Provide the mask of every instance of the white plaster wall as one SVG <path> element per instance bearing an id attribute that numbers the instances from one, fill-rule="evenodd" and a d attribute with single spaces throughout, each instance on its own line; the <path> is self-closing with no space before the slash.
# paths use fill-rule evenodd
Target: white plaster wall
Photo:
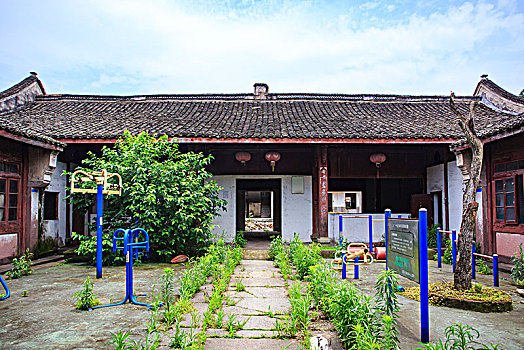
<path id="1" fill-rule="evenodd" d="M 311 242 L 312 228 L 312 176 L 304 176 L 304 194 L 291 194 L 291 180 L 292 176 L 273 176 L 255 175 L 251 176 L 243 175 L 220 175 L 212 178 L 222 189 L 220 192 L 220 198 L 224 199 L 228 202 L 226 206 L 226 210 L 221 212 L 221 215 L 216 217 L 213 223 L 217 226 L 213 229 L 213 233 L 219 235 L 225 232 L 225 237 L 226 241 L 231 241 L 235 234 L 236 220 L 235 222 L 236 208 L 236 179 L 281 179 L 282 183 L 282 239 L 289 241 L 293 238 L 294 231 L 299 233 L 302 241 L 306 242 Z"/>
<path id="2" fill-rule="evenodd" d="M 384 241 L 385 223 L 384 219 L 386 215 L 382 214 L 348 214 L 344 213 L 343 222 L 343 239 L 352 242 L 360 242 L 369 243 L 369 215 L 372 215 L 372 230 L 373 242 L 377 242 Z M 328 220 L 328 236 L 333 243 L 338 243 L 339 235 L 339 213 L 330 213 Z M 392 213 L 392 218 L 398 218 L 399 214 L 403 218 L 409 218 L 411 214 L 405 213 Z M 365 219 L 360 217 L 365 216 Z"/>
<path id="3" fill-rule="evenodd" d="M 57 240 L 58 245 L 62 245 L 65 243 L 66 229 L 66 203 L 64 200 L 65 195 L 66 177 L 61 175 L 66 168 L 66 163 L 57 162 L 57 166 L 53 171 L 50 184 L 46 187 L 45 191 L 58 192 L 58 220 L 43 220 L 43 225 L 45 237 L 51 237 Z"/>
<path id="4" fill-rule="evenodd" d="M 461 221 L 462 211 L 462 202 L 463 184 L 462 175 L 455 161 L 448 163 L 448 190 L 449 226 L 450 230 L 459 230 Z M 444 164 L 437 165 L 427 168 L 427 193 L 442 191 L 442 201 L 441 205 L 443 214 L 444 228 L 446 225 L 444 195 Z"/>
<path id="5" fill-rule="evenodd" d="M 449 226 L 450 230 L 455 230 L 459 231 L 461 223 L 462 215 L 462 202 L 464 187 L 463 178 L 462 174 L 460 170 L 457 166 L 455 161 L 448 163 L 448 190 L 449 216 L 450 224 Z"/>

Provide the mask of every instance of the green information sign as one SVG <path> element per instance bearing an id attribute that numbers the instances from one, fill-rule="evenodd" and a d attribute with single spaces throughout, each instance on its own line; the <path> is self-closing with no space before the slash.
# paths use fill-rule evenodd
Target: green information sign
<path id="1" fill-rule="evenodd" d="M 399 219 L 389 218 L 388 223 L 387 267 L 400 275 L 420 284 L 419 265 L 418 220 L 414 219 Z"/>

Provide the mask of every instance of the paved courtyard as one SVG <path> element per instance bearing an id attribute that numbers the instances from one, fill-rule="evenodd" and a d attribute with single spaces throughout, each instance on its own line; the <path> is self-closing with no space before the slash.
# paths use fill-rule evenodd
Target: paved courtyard
<path id="1" fill-rule="evenodd" d="M 88 311 L 75 310 L 73 293 L 81 289 L 86 276 L 90 276 L 94 283 L 94 289 L 103 304 L 122 300 L 125 295 L 125 267 L 103 267 L 103 279 L 95 280 L 96 271 L 94 267 L 78 263 L 59 265 L 53 264 L 40 266 L 32 275 L 16 280 L 6 280 L 12 292 L 11 298 L 0 302 L 0 349 L 101 349 L 106 347 L 106 343 L 110 338 L 110 333 L 122 330 L 131 332 L 132 336 L 142 337 L 149 314 L 146 307 L 127 304 L 119 306 Z M 153 284 L 158 282 L 164 268 L 168 266 L 176 269 L 178 275 L 184 268 L 161 264 L 148 264 L 135 267 L 134 284 L 136 294 L 151 294 Z M 148 301 L 148 296 L 138 298 L 139 301 Z M 27 290 L 27 297 L 21 297 L 23 290 Z"/>
<path id="2" fill-rule="evenodd" d="M 50 264 L 38 266 L 33 275 L 17 280 L 7 280 L 12 292 L 12 297 L 0 303 L 0 349 L 95 349 L 110 348 L 106 344 L 112 332 L 129 330 L 134 339 L 143 336 L 149 313 L 146 308 L 129 304 L 87 312 L 74 310 L 73 293 L 81 288 L 86 276 L 93 278 L 95 291 L 103 303 L 119 301 L 125 294 L 125 267 L 114 267 L 104 268 L 104 279 L 94 280 L 95 271 L 93 267 L 81 264 Z M 243 260 L 232 277 L 227 294 L 231 301 L 224 309 L 226 317 L 234 313 L 239 321 L 247 320 L 244 329 L 236 332 L 237 339 L 226 338 L 224 329 L 209 329 L 205 349 L 266 349 L 299 348 L 296 341 L 270 338 L 276 335 L 275 324 L 278 317 L 286 313 L 289 307 L 288 295 L 280 274 L 270 261 L 258 260 Z M 430 307 L 431 341 L 443 336 L 445 328 L 454 322 L 467 323 L 480 331 L 482 342 L 503 343 L 503 349 L 524 349 L 524 305 L 521 297 L 514 293 L 516 288 L 503 279 L 510 276 L 502 273 L 501 288 L 511 292 L 514 302 L 514 311 L 502 314 L 496 313 L 487 314 L 434 306 Z M 408 349 L 416 345 L 419 339 L 419 303 L 401 296 L 400 329 L 401 349 Z M 183 266 L 156 264 L 147 264 L 135 267 L 135 293 L 151 294 L 153 284 L 158 283 L 164 267 L 175 268 L 177 276 L 184 270 Z M 384 268 L 383 262 L 360 268 L 360 280 L 354 281 L 352 268 L 348 270 L 348 282 L 354 282 L 366 293 L 372 294 L 377 274 Z M 312 335 L 322 334 L 332 339 L 333 350 L 343 349 L 331 324 L 325 321 L 312 324 Z M 451 268 L 448 264 L 437 270 L 435 262 L 430 261 L 430 282 L 452 279 Z M 201 314 L 206 310 L 205 295 L 210 293 L 210 285 L 204 285 L 193 299 L 196 308 Z M 487 286 L 492 285 L 492 277 L 479 275 L 477 281 Z M 246 292 L 236 292 L 234 287 L 239 279 L 246 288 Z M 405 287 L 413 286 L 413 282 L 402 279 L 401 284 Z M 166 350 L 169 340 L 166 336 L 161 343 Z M 184 326 L 189 327 L 191 318 L 188 314 Z M 28 297 L 21 296 L 23 290 L 27 290 Z M 149 301 L 148 296 L 138 299 L 142 301 Z"/>

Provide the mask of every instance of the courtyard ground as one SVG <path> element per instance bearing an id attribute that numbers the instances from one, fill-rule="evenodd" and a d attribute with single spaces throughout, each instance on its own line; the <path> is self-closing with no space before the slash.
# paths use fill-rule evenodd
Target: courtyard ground
<path id="1" fill-rule="evenodd" d="M 11 298 L 0 302 L 0 349 L 96 349 L 111 348 L 105 344 L 110 338 L 109 332 L 130 331 L 133 338 L 142 337 L 149 314 L 147 308 L 129 304 L 87 312 L 75 310 L 72 294 L 82 288 L 82 283 L 88 275 L 94 280 L 94 289 L 103 303 L 120 301 L 125 293 L 125 267 L 114 267 L 104 268 L 104 279 L 98 280 L 94 279 L 95 271 L 93 267 L 81 264 L 49 264 L 39 266 L 33 275 L 17 280 L 7 280 L 12 292 Z M 246 251 L 245 258 L 237 268 L 231 280 L 228 294 L 233 303 L 224 308 L 226 315 L 235 314 L 238 320 L 248 320 L 243 330 L 237 331 L 236 335 L 243 338 L 232 339 L 227 338 L 224 330 L 210 330 L 207 332 L 217 338 L 208 338 L 205 349 L 267 349 L 298 348 L 296 341 L 268 338 L 275 335 L 275 323 L 278 316 L 286 312 L 289 304 L 283 282 L 278 270 L 268 261 L 249 259 L 263 257 L 263 251 L 256 252 L 257 248 L 263 248 L 263 244 L 257 243 L 254 249 Z M 455 322 L 469 324 L 480 331 L 482 342 L 501 343 L 503 349 L 524 349 L 524 305 L 521 297 L 514 293 L 515 287 L 509 284 L 507 274 L 502 274 L 501 289 L 509 291 L 514 299 L 514 310 L 506 313 L 481 313 L 434 306 L 430 307 L 431 341 L 443 336 L 445 328 Z M 400 315 L 400 336 L 402 349 L 411 349 L 419 341 L 419 304 L 415 301 L 399 296 L 402 305 Z M 157 264 L 146 264 L 135 268 L 135 294 L 151 294 L 153 284 L 158 283 L 164 267 L 173 267 L 178 275 L 184 270 L 183 266 Z M 354 281 L 352 268 L 348 270 L 348 282 L 354 282 L 367 294 L 372 294 L 375 281 L 380 270 L 384 268 L 383 262 L 360 268 L 360 280 Z M 342 349 L 330 323 L 322 320 L 313 325 L 313 335 L 322 334 L 332 339 L 332 349 Z M 430 261 L 430 282 L 452 280 L 451 267 L 447 265 L 438 270 L 435 262 Z M 209 293 L 209 285 L 204 285 L 194 298 L 196 309 L 202 312 L 205 308 L 205 292 Z M 478 282 L 488 286 L 492 285 L 492 276 L 478 275 Z M 233 287 L 240 278 L 246 288 L 246 292 L 236 292 Z M 416 284 L 401 277 L 401 285 L 408 287 Z M 164 337 L 162 344 L 166 350 L 169 339 Z M 27 290 L 28 297 L 21 296 L 23 290 Z M 189 327 L 190 319 L 189 315 L 185 322 Z M 148 296 L 138 299 L 148 301 Z M 269 313 L 269 307 L 274 316 Z"/>

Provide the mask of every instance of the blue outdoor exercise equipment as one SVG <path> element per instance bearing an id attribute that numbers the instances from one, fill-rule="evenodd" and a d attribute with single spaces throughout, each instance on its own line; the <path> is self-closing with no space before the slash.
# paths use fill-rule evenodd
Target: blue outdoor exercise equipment
<path id="1" fill-rule="evenodd" d="M 0 282 L 4 288 L 6 292 L 6 295 L 0 298 L 0 300 L 4 300 L 10 297 L 10 290 L 6 283 L 0 274 Z"/>
<path id="2" fill-rule="evenodd" d="M 113 236 L 113 252 L 119 250 L 123 250 L 126 257 L 126 296 L 121 302 L 92 307 L 94 308 L 92 309 L 121 305 L 128 301 L 133 304 L 145 306 L 149 307 L 149 304 L 136 301 L 133 286 L 133 260 L 137 255 L 145 252 L 149 252 L 149 237 L 146 231 L 141 228 L 137 228 L 128 230 L 120 229 L 116 230 Z M 138 238 L 141 233 L 145 236 L 145 240 L 138 242 Z M 123 246 L 117 246 L 118 241 L 123 241 Z M 119 233 L 123 233 L 123 237 L 119 237 Z M 139 296 L 145 295 L 143 294 Z"/>

